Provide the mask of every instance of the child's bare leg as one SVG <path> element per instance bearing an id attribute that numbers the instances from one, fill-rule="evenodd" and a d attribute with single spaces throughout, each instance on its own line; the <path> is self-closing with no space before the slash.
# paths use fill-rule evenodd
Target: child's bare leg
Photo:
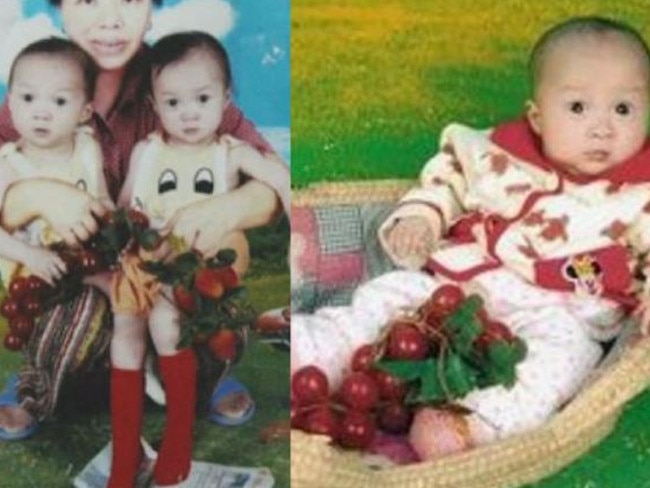
<path id="1" fill-rule="evenodd" d="M 143 318 L 131 314 L 116 313 L 114 317 L 114 329 L 110 350 L 112 366 L 111 373 L 111 416 L 113 444 L 112 462 L 108 488 L 115 488 L 133 486 L 142 457 L 142 450 L 140 442 L 144 389 L 144 380 L 142 368 L 146 346 L 145 336 L 146 328 Z"/>
<path id="2" fill-rule="evenodd" d="M 233 232 L 226 235 L 222 242 L 220 248 L 223 249 L 229 248 L 234 249 L 237 253 L 237 258 L 233 266 L 234 269 L 240 277 L 244 275 L 250 264 L 249 244 L 243 232 Z"/>
<path id="3" fill-rule="evenodd" d="M 114 318 L 114 329 L 110 347 L 111 364 L 115 368 L 134 370 L 141 370 L 146 352 L 146 324 L 144 318 L 140 316 L 120 313 L 115 313 Z"/>
<path id="4" fill-rule="evenodd" d="M 196 400 L 196 383 L 197 361 L 192 347 L 177 349 L 180 336 L 179 313 L 169 300 L 161 296 L 157 301 L 149 317 L 149 324 L 151 336 L 159 356 L 160 369 L 166 392 L 167 418 L 161 447 L 154 471 L 154 480 L 159 485 L 166 486 L 181 482 L 189 476 L 192 450 L 192 436 L 195 416 Z"/>

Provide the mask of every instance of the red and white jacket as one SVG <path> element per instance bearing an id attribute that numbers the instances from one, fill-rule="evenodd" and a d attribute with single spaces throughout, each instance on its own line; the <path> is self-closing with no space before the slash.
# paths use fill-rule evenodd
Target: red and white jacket
<path id="1" fill-rule="evenodd" d="M 646 278 L 646 253 L 650 250 L 650 141 L 632 158 L 597 176 L 577 176 L 566 173 L 542 155 L 539 138 L 524 120 L 502 124 L 492 130 L 476 130 L 457 124 L 449 125 L 442 133 L 439 153 L 427 162 L 420 175 L 420 186 L 408 192 L 380 229 L 381 240 L 397 219 L 415 215 L 441 219 L 445 238 L 431 255 L 425 268 L 455 281 L 466 281 L 478 273 L 503 266 L 515 271 L 531 282 L 546 288 L 606 297 L 633 306 L 641 288 L 635 277 Z M 397 264 L 401 264 L 398 257 L 390 255 Z"/>

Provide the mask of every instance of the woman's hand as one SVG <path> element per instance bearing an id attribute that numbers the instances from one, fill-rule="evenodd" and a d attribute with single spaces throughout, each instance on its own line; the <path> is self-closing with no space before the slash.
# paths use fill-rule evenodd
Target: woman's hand
<path id="1" fill-rule="evenodd" d="M 169 234 L 184 242 L 187 247 L 198 250 L 205 256 L 212 256 L 220 249 L 225 236 L 233 231 L 244 230 L 266 224 L 271 220 L 278 205 L 276 196 L 272 189 L 265 185 L 256 181 L 249 181 L 244 185 L 226 194 L 214 196 L 179 209 L 161 233 L 165 235 Z"/>
<path id="2" fill-rule="evenodd" d="M 233 225 L 228 211 L 218 211 L 218 207 L 225 208 L 218 204 L 215 197 L 186 206 L 178 210 L 162 232 L 162 234 L 171 236 L 172 241 L 181 242 L 186 249 L 196 249 L 206 256 L 214 255 L 218 251 L 220 242 Z"/>
<path id="3" fill-rule="evenodd" d="M 85 192 L 72 188 L 63 205 L 53 205 L 49 208 L 45 208 L 42 213 L 42 217 L 50 224 L 55 232 L 69 245 L 74 246 L 89 239 L 98 229 L 98 220 L 108 211 L 115 207 L 110 200 L 98 200 Z"/>
<path id="4" fill-rule="evenodd" d="M 100 217 L 114 205 L 106 199 L 99 200 L 69 184 L 55 180 L 43 179 L 21 180 L 11 186 L 6 193 L 2 217 L 2 226 L 10 230 L 23 226 L 32 220 L 39 217 L 47 221 L 55 232 L 69 245 L 76 245 L 87 239 L 98 230 L 96 217 Z"/>
<path id="5" fill-rule="evenodd" d="M 47 249 L 38 247 L 26 246 L 25 255 L 22 262 L 29 269 L 31 273 L 39 277 L 53 287 L 56 281 L 60 279 L 67 271 L 65 263 L 56 253 Z"/>

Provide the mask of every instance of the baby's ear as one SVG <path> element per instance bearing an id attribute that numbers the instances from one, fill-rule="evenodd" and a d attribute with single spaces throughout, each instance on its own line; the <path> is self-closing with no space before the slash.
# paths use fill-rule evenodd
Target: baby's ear
<path id="1" fill-rule="evenodd" d="M 87 123 L 90 119 L 94 111 L 92 103 L 88 102 L 84 107 L 80 118 L 80 123 L 83 124 Z"/>
<path id="2" fill-rule="evenodd" d="M 534 100 L 528 100 L 525 105 L 526 105 L 526 116 L 529 123 L 532 129 L 536 134 L 540 135 L 541 131 L 539 119 L 540 117 L 540 111 L 538 106 Z"/>

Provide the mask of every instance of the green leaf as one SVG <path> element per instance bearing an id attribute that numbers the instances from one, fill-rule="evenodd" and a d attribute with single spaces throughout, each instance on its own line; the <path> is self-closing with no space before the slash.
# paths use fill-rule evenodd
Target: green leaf
<path id="1" fill-rule="evenodd" d="M 120 213 L 116 211 L 116 216 L 113 225 L 105 227 L 100 231 L 99 235 L 107 244 L 111 248 L 118 253 L 125 247 L 132 237 L 132 233 L 124 216 L 120 217 Z"/>
<path id="2" fill-rule="evenodd" d="M 226 266 L 232 265 L 236 261 L 237 255 L 236 251 L 233 249 L 223 249 L 218 251 L 215 257 L 219 264 L 219 265 Z"/>
<path id="3" fill-rule="evenodd" d="M 192 345 L 195 333 L 195 329 L 188 327 L 181 329 L 181 336 L 178 344 L 176 349 L 181 349 L 186 348 Z"/>
<path id="4" fill-rule="evenodd" d="M 161 241 L 161 237 L 157 231 L 150 229 L 141 229 L 136 227 L 134 230 L 134 236 L 138 244 L 145 250 L 150 251 L 156 249 L 159 245 Z"/>
<path id="5" fill-rule="evenodd" d="M 399 361 L 381 360 L 375 364 L 376 366 L 385 371 L 405 381 L 411 381 L 420 378 L 427 368 L 427 363 L 432 360 L 420 361 Z"/>
<path id="6" fill-rule="evenodd" d="M 178 273 L 182 275 L 193 274 L 199 265 L 199 256 L 195 252 L 189 251 L 180 254 L 174 259 L 173 264 Z"/>
<path id="7" fill-rule="evenodd" d="M 476 373 L 459 355 L 451 353 L 445 360 L 444 372 L 445 384 L 448 395 L 452 398 L 458 398 L 464 396 L 471 391 L 477 386 Z"/>
<path id="8" fill-rule="evenodd" d="M 167 264 L 161 262 L 153 261 L 145 261 L 141 263 L 140 262 L 139 267 L 145 271 L 153 275 L 161 282 L 167 284 L 173 284 L 178 281 L 178 277 L 173 268 Z"/>
<path id="9" fill-rule="evenodd" d="M 458 308 L 444 319 L 444 326 L 449 335 L 451 344 L 454 350 L 465 356 L 470 355 L 472 351 L 474 342 L 482 331 L 482 325 L 477 315 L 480 310 L 483 306 L 483 300 L 477 295 L 469 295 Z"/>
<path id="10" fill-rule="evenodd" d="M 487 352 L 487 362 L 485 370 L 487 380 L 492 384 L 501 384 L 507 387 L 511 387 L 516 382 L 516 365 L 526 356 L 526 348 L 523 342 L 519 340 L 512 341 L 514 342 L 498 341 L 489 345 Z"/>
<path id="11" fill-rule="evenodd" d="M 245 297 L 246 295 L 246 291 L 245 287 L 241 286 L 238 286 L 238 287 L 227 289 L 224 293 L 222 300 L 235 299 L 240 299 Z"/>
<path id="12" fill-rule="evenodd" d="M 440 375 L 439 369 L 439 363 L 432 359 L 425 361 L 428 365 L 425 373 L 421 379 L 421 388 L 417 400 L 421 402 L 427 402 L 438 401 L 447 399 L 447 394 Z"/>

